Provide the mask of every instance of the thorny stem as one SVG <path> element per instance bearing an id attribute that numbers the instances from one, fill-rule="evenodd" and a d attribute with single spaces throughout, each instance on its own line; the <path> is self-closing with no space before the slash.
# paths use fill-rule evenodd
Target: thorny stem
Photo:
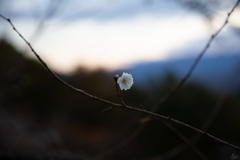
<path id="1" fill-rule="evenodd" d="M 233 148 L 237 150 L 240 150 L 240 148 L 220 139 L 215 137 L 212 135 L 196 128 L 180 121 L 174 119 L 170 117 L 168 117 L 161 115 L 145 110 L 124 105 L 120 104 L 117 104 L 106 100 L 92 95 L 80 89 L 74 87 L 63 80 L 56 75 L 41 58 L 33 48 L 30 43 L 26 40 L 14 26 L 10 19 L 5 17 L 4 16 L 0 14 L 0 17 L 9 22 L 13 29 L 26 43 L 37 58 L 41 63 L 50 73 L 53 77 L 64 85 L 73 90 L 79 92 L 84 95 L 93 99 L 110 105 L 113 106 L 122 108 L 127 109 L 138 112 L 144 113 L 162 119 L 168 120 L 186 127 L 202 134 L 218 142 Z M 185 77 L 179 84 L 173 92 L 168 93 L 171 95 L 179 88 L 183 85 L 184 82 L 188 79 L 202 56 L 206 51 L 209 47 L 211 43 L 213 40 L 224 27 L 227 23 L 229 17 L 234 10 L 237 6 L 239 4 L 240 0 L 237 1 L 237 2 L 232 9 L 228 14 L 227 18 L 224 24 L 210 39 L 206 46 L 195 61 L 193 65 L 190 69 L 188 73 Z"/>

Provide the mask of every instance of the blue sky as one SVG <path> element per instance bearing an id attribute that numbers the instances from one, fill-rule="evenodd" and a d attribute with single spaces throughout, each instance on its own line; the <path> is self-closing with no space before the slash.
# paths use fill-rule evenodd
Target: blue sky
<path id="1" fill-rule="evenodd" d="M 102 68 L 109 70 L 128 67 L 132 64 L 141 61 L 149 61 L 164 60 L 174 58 L 183 58 L 189 56 L 196 56 L 207 41 L 211 34 L 215 32 L 223 23 L 229 10 L 235 1 L 222 0 L 220 5 L 207 4 L 215 7 L 212 12 L 212 16 L 210 21 L 206 21 L 205 17 L 192 10 L 192 8 L 184 7 L 173 1 L 139 0 L 98 0 L 74 0 L 70 1 L 66 0 L 59 1 L 35 0 L 10 0 L 8 1 L 0 1 L 0 13 L 7 17 L 11 18 L 16 27 L 29 41 L 46 62 L 54 69 L 60 72 L 70 72 L 77 66 L 83 66 L 91 69 Z M 220 49 L 239 48 L 240 41 L 238 35 L 230 30 L 231 26 L 239 28 L 240 24 L 240 12 L 238 8 L 233 14 L 230 20 L 230 25 L 225 28 L 211 48 L 212 53 L 217 53 Z M 21 40 L 7 23 L 0 19 L 0 35 L 6 37 L 17 46 L 19 50 L 25 51 L 27 56 L 33 57 L 32 53 L 27 48 L 26 44 Z M 235 39 L 230 43 L 228 38 Z"/>

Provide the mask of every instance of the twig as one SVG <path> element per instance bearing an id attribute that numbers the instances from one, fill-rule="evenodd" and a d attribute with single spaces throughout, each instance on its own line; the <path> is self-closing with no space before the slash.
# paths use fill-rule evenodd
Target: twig
<path id="1" fill-rule="evenodd" d="M 218 99 L 213 108 L 209 114 L 200 128 L 202 130 L 206 132 L 210 127 L 216 117 L 220 111 L 223 105 L 225 99 L 224 97 L 228 94 L 238 77 L 240 73 L 240 69 L 238 67 L 237 70 L 235 74 L 231 78 L 228 83 L 222 94 Z M 162 160 L 169 159 L 175 156 L 188 148 L 186 144 L 183 143 L 175 147 L 169 151 L 161 155 L 159 155 L 153 158 L 152 160 Z M 190 139 L 193 143 L 197 143 L 202 137 L 202 135 L 195 133 Z"/>
<path id="2" fill-rule="evenodd" d="M 123 106 L 126 107 L 126 104 L 124 102 L 120 92 L 119 83 L 118 85 L 117 81 L 119 77 L 119 75 L 116 75 L 114 78 L 116 84 L 116 88 L 120 99 Z"/>
<path id="3" fill-rule="evenodd" d="M 142 131 L 145 127 L 148 124 L 146 123 L 141 123 L 139 127 L 128 137 L 124 139 L 125 140 L 119 142 L 118 145 L 114 145 L 109 149 L 102 153 L 95 156 L 89 159 L 92 160 L 96 160 L 94 159 L 101 160 L 106 159 L 110 157 L 118 152 L 122 149 L 129 145 Z M 203 159 L 207 159 L 192 143 L 191 141 L 190 141 L 175 128 L 171 125 L 165 121 L 158 119 L 160 121 L 169 128 L 178 134 L 180 138 L 184 140 L 184 141 L 191 146 L 193 146 L 193 150 Z M 155 119 L 157 118 L 153 118 Z"/>
<path id="4" fill-rule="evenodd" d="M 225 26 L 227 24 L 229 17 L 234 10 L 237 6 L 239 4 L 240 0 L 238 0 L 235 5 L 234 5 L 232 9 L 228 14 L 226 19 L 222 27 L 212 36 L 211 37 L 207 44 L 200 53 L 199 55 L 188 72 L 186 76 L 182 79 L 178 85 L 169 92 L 163 97 L 159 101 L 159 102 L 152 107 L 151 111 L 154 112 L 158 109 L 158 107 L 164 103 L 180 88 L 191 75 L 196 66 L 201 58 L 207 50 L 209 47 L 211 43 L 214 39 Z M 188 147 L 184 144 L 181 144 L 173 149 L 164 156 L 167 157 L 177 154 L 181 152 L 180 150 L 183 150 L 187 148 Z M 144 126 L 140 126 L 139 128 L 141 128 L 141 131 L 138 131 L 138 134 L 142 133 L 141 132 L 145 127 L 148 122 L 145 122 Z M 133 134 L 136 138 L 138 135 L 134 133 Z M 148 118 L 150 118 L 154 115 L 150 115 L 150 117 Z M 205 127 L 202 127 L 204 128 L 200 130 L 204 130 Z M 213 109 L 213 113 L 214 111 L 216 109 Z M 203 123 L 206 124 L 207 124 L 207 122 Z M 144 108 L 141 109 L 145 110 Z M 209 116 L 210 118 L 210 115 Z M 130 141 L 129 142 L 130 144 Z"/>
<path id="5" fill-rule="evenodd" d="M 196 58 L 194 62 L 187 73 L 179 83 L 167 93 L 161 98 L 157 104 L 158 105 L 155 105 L 151 111 L 153 111 L 153 112 L 157 110 L 159 106 L 161 106 L 163 104 L 178 91 L 178 90 L 188 79 L 189 78 L 196 67 L 202 56 L 203 56 L 210 46 L 215 37 L 217 36 L 226 25 L 230 16 L 234 10 L 238 5 L 240 1 L 240 0 L 238 0 L 231 10 L 227 15 L 226 19 L 224 23 L 219 30 L 215 32 L 216 33 L 212 35 L 208 41 L 206 45 L 199 54 L 197 58 Z"/>
<path id="6" fill-rule="evenodd" d="M 49 1 L 48 8 L 45 12 L 47 14 L 44 14 L 42 19 L 39 22 L 33 33 L 30 38 L 29 41 L 31 41 L 32 44 L 33 42 L 34 41 L 35 41 L 38 36 L 39 38 L 40 33 L 42 33 L 45 26 L 45 21 L 55 15 L 57 10 L 58 10 L 59 5 L 63 2 L 59 0 L 56 1 Z M 55 6 L 54 4 L 55 2 Z"/>
<path id="7" fill-rule="evenodd" d="M 187 145 L 202 159 L 205 160 L 207 160 L 207 158 L 194 144 L 182 134 L 182 133 L 169 123 L 164 120 L 160 120 L 161 124 L 162 123 L 168 128 L 177 134 L 186 144 Z"/>
<path id="8" fill-rule="evenodd" d="M 80 89 L 74 87 L 63 80 L 56 75 L 48 66 L 41 58 L 32 47 L 30 43 L 24 38 L 14 26 L 11 21 L 10 19 L 5 17 L 0 14 L 0 18 L 1 17 L 10 23 L 10 24 L 13 28 L 14 32 L 15 30 L 19 36 L 25 41 L 37 58 L 45 68 L 46 69 L 48 70 L 53 77 L 54 78 L 69 88 L 73 90 L 81 93 L 82 94 L 95 100 L 97 100 L 105 103 L 108 104 L 116 106 L 119 106 L 119 104 L 116 104 L 112 102 L 110 102 L 104 99 L 102 99 L 98 97 L 92 95 Z"/>
<path id="9" fill-rule="evenodd" d="M 106 113 L 105 112 L 110 110 L 114 107 L 110 106 L 112 107 L 107 108 L 102 111 L 102 113 Z"/>
<path id="10" fill-rule="evenodd" d="M 172 118 L 161 115 L 159 115 L 155 113 L 141 109 L 128 106 L 124 106 L 123 104 L 117 104 L 98 97 L 92 95 L 80 89 L 74 87 L 63 80 L 56 75 L 47 65 L 40 57 L 32 47 L 30 43 L 22 36 L 14 26 L 11 21 L 10 19 L 5 17 L 0 14 L 0 18 L 1 17 L 10 23 L 10 24 L 15 32 L 16 31 L 19 36 L 25 41 L 37 58 L 42 64 L 51 74 L 54 78 L 66 86 L 73 90 L 77 91 L 86 96 L 104 103 L 109 104 L 113 106 L 119 107 L 147 114 L 153 116 L 155 116 L 159 118 L 168 120 L 181 125 L 198 132 L 216 141 L 233 148 L 239 150 L 240 150 L 240 148 L 222 140 L 211 135 L 210 134 L 196 128 L 180 121 L 176 120 Z M 228 14 L 227 19 L 225 23 L 219 31 L 212 36 L 207 45 L 203 50 L 199 56 L 196 60 L 194 64 L 190 69 L 189 74 L 187 74 L 186 78 L 183 79 L 178 88 L 184 83 L 191 74 L 201 57 L 206 51 L 210 45 L 210 44 L 214 38 L 222 29 L 227 23 L 227 21 L 229 17 L 240 1 L 240 0 L 238 0 L 238 1 L 233 8 Z"/>

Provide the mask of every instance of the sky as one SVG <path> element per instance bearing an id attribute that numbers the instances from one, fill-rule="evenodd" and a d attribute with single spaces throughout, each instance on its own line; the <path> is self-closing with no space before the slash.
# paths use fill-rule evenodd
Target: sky
<path id="1" fill-rule="evenodd" d="M 80 66 L 92 69 L 102 68 L 110 71 L 121 68 L 128 68 L 133 64 L 139 62 L 166 60 L 173 58 L 183 58 L 189 56 L 196 56 L 204 46 L 210 37 L 224 22 L 228 12 L 235 1 L 221 3 L 225 6 L 218 5 L 213 12 L 211 18 L 206 21 L 206 17 L 186 7 L 184 7 L 172 1 L 168 2 L 149 0 L 134 0 L 130 1 L 126 0 L 88 0 L 90 1 L 78 0 L 67 1 L 65 0 L 58 1 L 36 0 L 16 0 L 0 1 L 0 13 L 10 18 L 15 26 L 24 37 L 29 41 L 40 56 L 48 63 L 50 67 L 59 72 L 66 73 L 73 71 L 76 67 Z M 0 20 L 0 36 L 5 37 L 15 45 L 29 57 L 34 57 L 27 46 L 13 30 L 7 22 Z M 223 42 L 226 50 L 240 45 L 239 35 L 225 27 L 216 43 L 211 49 L 218 51 Z M 240 11 L 238 8 L 232 15 L 228 25 L 232 27 L 240 28 Z M 235 39 L 234 43 L 229 43 L 229 37 Z"/>

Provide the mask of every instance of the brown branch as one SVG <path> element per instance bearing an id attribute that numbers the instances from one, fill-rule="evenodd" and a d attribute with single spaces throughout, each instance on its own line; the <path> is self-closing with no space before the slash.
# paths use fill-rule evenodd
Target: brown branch
<path id="1" fill-rule="evenodd" d="M 204 54 L 210 46 L 211 43 L 214 39 L 220 32 L 225 26 L 228 22 L 228 20 L 230 16 L 234 10 L 238 5 L 240 1 L 240 0 L 238 0 L 231 10 L 228 14 L 226 19 L 224 23 L 220 29 L 212 36 L 211 35 L 210 39 L 207 44 L 200 53 L 196 60 L 194 62 L 190 69 L 186 75 L 180 82 L 176 87 L 171 90 L 163 97 L 159 100 L 159 102 L 154 105 L 151 110 L 152 112 L 156 112 L 156 111 L 160 105 L 161 106 L 164 103 L 180 88 L 186 81 L 191 75 L 193 71 L 197 65 L 199 61 Z M 171 156 L 175 154 L 177 154 L 181 152 L 180 150 L 183 150 L 187 148 L 188 147 L 184 144 L 182 144 L 170 151 L 169 154 L 166 154 L 166 157 Z M 206 126 L 207 122 L 205 122 L 201 129 L 202 130 L 207 131 L 204 129 L 208 128 Z M 215 110 L 217 110 L 218 107 L 214 107 L 215 109 L 213 109 L 212 113 L 215 112 L 216 114 Z M 200 138 L 195 138 L 191 137 L 194 139 L 198 139 Z M 200 136 L 196 134 L 195 136 Z M 207 116 L 210 117 L 211 117 L 211 115 Z M 142 131 L 144 128 L 143 126 Z M 148 123 L 147 121 L 146 123 Z"/>
<path id="2" fill-rule="evenodd" d="M 0 14 L 0 18 L 1 17 L 10 23 L 10 24 L 15 32 L 16 31 L 19 36 L 25 41 L 37 58 L 41 63 L 51 74 L 54 78 L 69 88 L 75 91 L 77 91 L 86 96 L 104 103 L 109 104 L 113 106 L 119 107 L 147 114 L 153 116 L 155 116 L 159 118 L 168 120 L 186 127 L 202 134 L 218 142 L 238 150 L 240 150 L 240 148 L 222 140 L 211 135 L 210 134 L 196 128 L 180 121 L 161 115 L 159 115 L 155 113 L 141 109 L 114 103 L 98 97 L 92 95 L 80 89 L 74 87 L 63 80 L 56 75 L 47 65 L 40 57 L 32 47 L 30 43 L 22 36 L 14 26 L 11 21 L 10 19 L 5 17 Z M 228 14 L 227 20 L 220 30 L 212 36 L 207 45 L 203 50 L 200 55 L 199 58 L 197 58 L 194 64 L 190 69 L 190 70 L 187 75 L 185 79 L 184 77 L 182 84 L 177 87 L 178 88 L 184 83 L 191 74 L 201 57 L 206 51 L 210 45 L 210 44 L 214 38 L 222 29 L 227 23 L 227 21 L 229 17 L 240 1 L 240 0 L 238 0 L 238 1 L 233 8 Z"/>
<path id="3" fill-rule="evenodd" d="M 32 44 L 34 40 L 35 42 L 37 37 L 38 38 L 39 36 L 43 31 L 46 26 L 45 25 L 45 21 L 55 15 L 57 11 L 59 6 L 61 5 L 62 1 L 58 0 L 59 1 L 49 1 L 48 6 L 45 12 L 45 13 L 37 25 L 37 26 L 34 31 L 30 38 L 29 37 L 29 42 L 30 40 Z M 55 6 L 54 4 L 55 2 Z"/>
<path id="4" fill-rule="evenodd" d="M 201 159 L 206 160 L 208 159 L 194 144 L 187 138 L 178 130 L 173 126 L 169 123 L 164 120 L 160 120 L 160 122 L 166 126 L 168 128 L 177 134 L 186 144 L 187 145 L 198 155 Z"/>
<path id="5" fill-rule="evenodd" d="M 235 83 L 240 73 L 240 70 L 238 66 L 236 73 L 230 79 L 226 87 L 223 91 L 221 96 L 219 97 L 210 113 L 208 115 L 204 122 L 200 128 L 202 130 L 206 132 L 210 127 L 216 117 L 220 111 L 223 105 L 225 98 L 226 95 L 230 92 L 231 88 Z M 169 151 L 163 154 L 157 156 L 152 159 L 153 160 L 160 160 L 169 159 L 173 157 L 182 152 L 188 148 L 186 144 L 183 143 L 175 147 Z M 197 143 L 202 137 L 203 135 L 196 133 L 189 139 L 194 143 Z"/>
<path id="6" fill-rule="evenodd" d="M 141 123 L 139 127 L 135 130 L 134 131 L 131 135 L 123 140 L 122 140 L 118 143 L 117 144 L 119 145 L 116 145 L 116 143 L 109 149 L 102 153 L 90 158 L 90 160 L 96 160 L 94 159 L 101 160 L 108 158 L 112 156 L 127 146 L 140 134 L 147 124 L 148 123 Z M 175 132 L 176 132 L 179 137 L 187 144 L 191 146 L 191 147 L 197 155 L 199 155 L 203 160 L 207 159 L 203 153 L 196 148 L 190 140 L 189 140 L 183 135 L 174 127 L 165 121 L 155 118 L 153 118 L 160 121 L 170 129 Z"/>
<path id="7" fill-rule="evenodd" d="M 167 93 L 160 99 L 157 105 L 155 105 L 151 111 L 153 111 L 153 112 L 157 110 L 159 106 L 161 106 L 163 104 L 179 90 L 179 89 L 188 79 L 189 78 L 196 67 L 198 63 L 202 57 L 208 49 L 210 46 L 215 37 L 217 36 L 226 25 L 230 16 L 234 10 L 238 5 L 240 1 L 240 0 L 238 0 L 231 10 L 227 15 L 226 19 L 224 23 L 219 30 L 215 32 L 216 33 L 212 35 L 208 41 L 206 45 L 199 54 L 197 58 L 196 58 L 194 62 L 187 73 L 179 83 Z"/>
<path id="8" fill-rule="evenodd" d="M 37 58 L 45 68 L 46 69 L 48 70 L 53 77 L 54 78 L 69 88 L 73 90 L 81 93 L 82 94 L 95 100 L 97 100 L 105 103 L 108 104 L 116 106 L 121 106 L 120 104 L 116 104 L 112 102 L 110 102 L 104 99 L 102 99 L 98 97 L 92 95 L 80 89 L 74 87 L 63 80 L 56 75 L 48 66 L 41 58 L 32 47 L 30 43 L 24 38 L 14 26 L 11 21 L 10 19 L 5 17 L 0 14 L 0 18 L 1 17 L 7 21 L 9 22 L 12 27 L 14 31 L 16 31 L 19 36 L 25 41 L 31 50 L 35 55 Z"/>
<path id="9" fill-rule="evenodd" d="M 106 113 L 105 112 L 110 110 L 114 107 L 110 106 L 112 107 L 107 108 L 102 111 L 102 113 Z"/>
<path id="10" fill-rule="evenodd" d="M 119 87 L 119 83 L 118 85 L 117 81 L 119 77 L 119 75 L 116 75 L 114 78 L 116 85 L 116 87 L 118 94 L 119 97 L 123 106 L 126 107 L 126 104 L 125 104 L 121 95 L 120 88 Z"/>

